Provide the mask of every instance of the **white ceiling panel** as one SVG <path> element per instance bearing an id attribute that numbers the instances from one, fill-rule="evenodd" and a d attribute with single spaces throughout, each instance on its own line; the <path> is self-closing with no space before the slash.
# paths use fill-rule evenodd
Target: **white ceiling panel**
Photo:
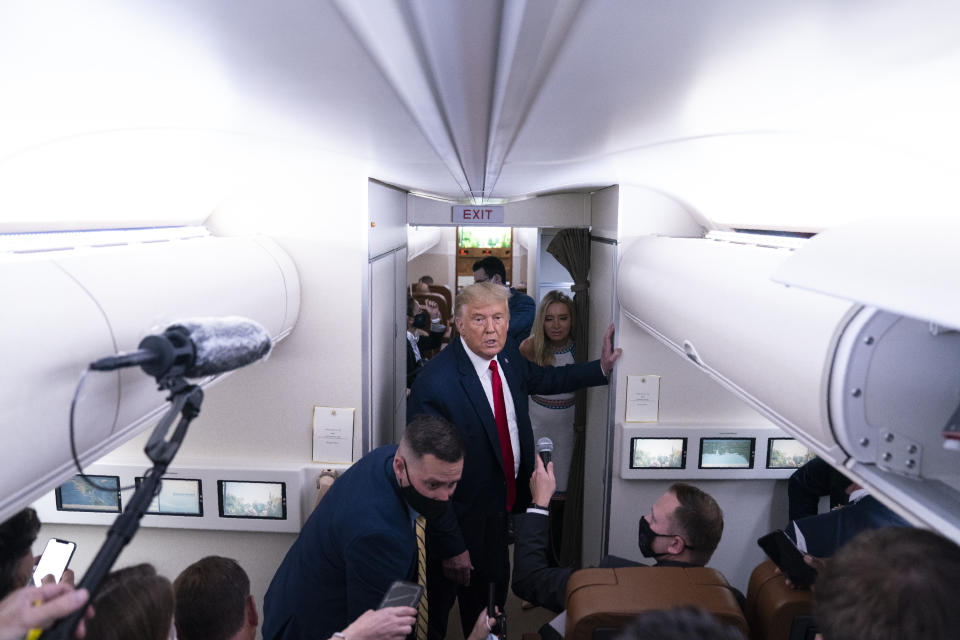
<path id="1" fill-rule="evenodd" d="M 77 138 L 117 137 L 126 132 L 174 133 L 161 147 L 184 157 L 194 155 L 191 140 L 230 139 L 220 155 L 232 158 L 243 139 L 290 144 L 347 158 L 376 178 L 414 190 L 460 200 L 479 195 L 511 199 L 557 190 L 623 183 L 648 185 L 689 203 L 719 225 L 823 228 L 850 217 L 913 204 L 953 211 L 960 202 L 943 189 L 944 176 L 957 175 L 960 132 L 954 114 L 960 111 L 960 4 L 933 0 L 727 0 L 490 0 L 485 2 L 410 0 L 278 0 L 274 2 L 215 0 L 33 2 L 10 0 L 0 4 L 0 193 L 46 164 L 38 154 L 68 158 L 57 147 Z M 171 165 L 133 154 L 122 161 L 131 171 Z M 108 170 L 93 154 L 71 179 L 83 183 L 83 171 Z M 0 195 L 0 219 L 18 216 L 17 206 Z M 57 183 L 57 176 L 37 174 L 33 180 Z M 191 221 L 211 204 L 196 204 Z M 216 203 L 219 195 L 210 192 L 202 203 Z M 217 176 L 217 184 L 230 185 L 230 176 Z M 784 190 L 803 196 L 783 201 Z"/>

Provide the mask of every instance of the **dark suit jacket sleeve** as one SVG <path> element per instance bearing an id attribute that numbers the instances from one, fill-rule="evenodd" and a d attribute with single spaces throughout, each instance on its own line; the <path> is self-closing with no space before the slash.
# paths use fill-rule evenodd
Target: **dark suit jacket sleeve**
<path id="1" fill-rule="evenodd" d="M 567 583 L 574 569 L 563 567 L 550 567 L 547 555 L 547 549 L 549 529 L 549 516 L 533 513 L 525 513 L 517 516 L 516 539 L 514 554 L 514 570 L 511 588 L 518 597 L 558 613 L 563 612 Z"/>
<path id="2" fill-rule="evenodd" d="M 799 528 L 805 539 L 807 553 L 819 557 L 830 557 L 841 547 L 862 531 L 889 526 L 910 526 L 908 523 L 871 496 L 866 496 L 857 502 L 825 513 L 796 520 L 794 524 Z M 788 532 L 793 539 L 793 527 L 788 527 Z"/>
<path id="3" fill-rule="evenodd" d="M 511 296 L 509 305 L 510 319 L 508 329 L 508 335 L 517 345 L 530 335 L 531 328 L 535 319 L 536 311 L 536 302 L 529 296 L 522 294 L 515 293 Z"/>
<path id="4" fill-rule="evenodd" d="M 541 367 L 521 357 L 517 361 L 526 369 L 525 374 L 527 387 L 526 392 L 530 394 L 546 395 L 571 392 L 585 387 L 600 386 L 608 383 L 607 378 L 603 375 L 599 359 L 586 363 L 555 367 L 551 366 Z"/>
<path id="5" fill-rule="evenodd" d="M 376 609 L 393 580 L 409 578 L 416 551 L 409 546 L 411 536 L 402 536 L 395 532 L 381 531 L 358 537 L 349 544 L 345 551 L 345 571 L 347 578 L 347 615 L 350 622 L 369 609 Z"/>

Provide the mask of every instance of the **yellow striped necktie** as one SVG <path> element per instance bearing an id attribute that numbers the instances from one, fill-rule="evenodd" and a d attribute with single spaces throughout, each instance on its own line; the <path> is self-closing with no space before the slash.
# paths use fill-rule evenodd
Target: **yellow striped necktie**
<path id="1" fill-rule="evenodd" d="M 417 623 L 416 636 L 417 640 L 427 640 L 428 618 L 427 593 L 426 570 L 425 537 L 425 519 L 423 515 L 416 517 L 415 526 L 416 532 L 418 557 L 417 564 L 417 575 L 418 583 L 423 589 L 423 593 L 417 608 Z"/>

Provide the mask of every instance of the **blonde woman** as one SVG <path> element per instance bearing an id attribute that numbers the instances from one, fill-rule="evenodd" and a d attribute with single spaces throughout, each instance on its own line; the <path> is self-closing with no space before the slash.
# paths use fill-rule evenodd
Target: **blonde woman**
<path id="1" fill-rule="evenodd" d="M 530 336 L 520 344 L 520 353 L 529 360 L 541 366 L 562 366 L 574 363 L 574 344 L 572 334 L 575 323 L 575 312 L 572 299 L 562 292 L 554 290 L 546 294 L 539 305 Z M 553 459 L 558 493 L 566 490 L 573 443 L 574 397 L 573 392 L 545 396 L 529 395 L 529 413 L 535 441 L 542 437 L 549 437 L 554 443 Z"/>

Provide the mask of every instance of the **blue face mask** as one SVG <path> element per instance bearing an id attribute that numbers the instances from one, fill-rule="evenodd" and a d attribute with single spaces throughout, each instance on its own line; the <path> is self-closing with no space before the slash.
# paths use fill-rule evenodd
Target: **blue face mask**
<path id="1" fill-rule="evenodd" d="M 404 469 L 409 484 L 400 488 L 401 495 L 408 504 L 412 508 L 429 521 L 441 516 L 446 512 L 448 501 L 437 500 L 423 495 L 417 491 L 410 479 L 409 472 L 405 459 L 404 462 Z"/>

